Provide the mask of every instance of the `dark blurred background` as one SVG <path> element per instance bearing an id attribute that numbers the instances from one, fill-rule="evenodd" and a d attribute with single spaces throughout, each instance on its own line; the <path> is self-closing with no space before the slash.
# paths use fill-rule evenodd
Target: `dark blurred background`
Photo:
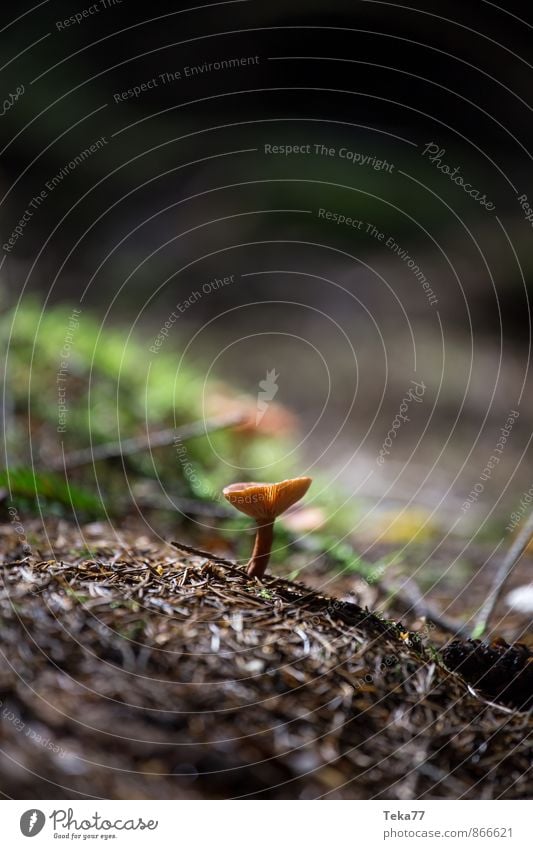
<path id="1" fill-rule="evenodd" d="M 423 2 L 415 5 L 353 0 L 220 2 L 187 8 L 159 2 L 50 2 L 3 7 L 0 37 L 4 110 L 1 120 L 2 309 L 9 310 L 33 297 L 46 309 L 59 302 L 97 315 L 103 335 L 114 326 L 142 332 L 150 343 L 180 305 L 160 348 L 177 360 L 255 395 L 268 369 L 279 374 L 277 399 L 301 418 L 302 450 L 308 470 L 322 470 L 352 495 L 418 504 L 446 527 L 470 533 L 495 516 L 503 522 L 532 479 L 529 444 L 533 411 L 529 367 L 532 231 L 518 197 L 533 199 L 531 144 L 531 10 L 521 4 Z M 401 426 L 385 464 L 375 460 L 412 380 L 425 384 L 423 403 L 410 405 L 409 422 Z M 512 409 L 520 413 L 499 463 L 468 511 L 460 508 L 482 473 Z M 470 197 L 438 164 L 462 176 L 479 194 Z M 265 153 L 265 145 L 302 145 L 300 154 Z M 357 228 L 325 218 L 320 209 L 358 220 Z M 12 246 L 7 242 L 27 210 L 31 213 Z M 143 373 L 159 354 L 149 352 L 138 365 Z M 429 143 L 442 152 L 434 163 L 424 151 Z M 35 209 L 29 204 L 43 189 L 47 195 Z M 316 155 L 315 143 L 334 152 Z M 233 276 L 227 285 L 211 282 Z"/>

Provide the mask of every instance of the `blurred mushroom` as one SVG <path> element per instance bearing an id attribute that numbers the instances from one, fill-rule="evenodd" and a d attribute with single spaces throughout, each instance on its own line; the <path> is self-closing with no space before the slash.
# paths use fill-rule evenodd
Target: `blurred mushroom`
<path id="1" fill-rule="evenodd" d="M 254 547 L 247 569 L 249 576 L 263 578 L 270 556 L 273 538 L 273 526 L 276 518 L 303 497 L 311 483 L 311 478 L 306 477 L 285 480 L 277 483 L 260 483 L 254 482 L 236 483 L 224 488 L 223 493 L 225 497 L 234 507 L 257 521 L 257 530 Z"/>
<path id="2" fill-rule="evenodd" d="M 242 415 L 243 421 L 235 426 L 235 430 L 244 437 L 251 439 L 256 437 L 283 436 L 293 434 L 298 427 L 298 420 L 295 414 L 276 401 L 270 401 L 267 412 L 258 419 L 257 400 L 249 396 L 232 394 L 231 390 L 222 384 L 216 384 L 206 398 L 206 414 L 215 416 L 226 415 Z"/>

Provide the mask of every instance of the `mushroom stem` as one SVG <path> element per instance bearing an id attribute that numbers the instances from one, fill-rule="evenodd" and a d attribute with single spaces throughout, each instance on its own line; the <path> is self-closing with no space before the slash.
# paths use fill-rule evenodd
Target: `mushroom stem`
<path id="1" fill-rule="evenodd" d="M 273 539 L 273 531 L 274 519 L 263 524 L 258 525 L 254 546 L 251 558 L 248 564 L 247 572 L 249 576 L 261 578 L 264 576 L 269 561 Z"/>

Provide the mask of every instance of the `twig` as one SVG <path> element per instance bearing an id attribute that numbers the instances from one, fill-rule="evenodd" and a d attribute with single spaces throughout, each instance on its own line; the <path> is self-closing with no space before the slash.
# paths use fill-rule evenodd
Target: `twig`
<path id="1" fill-rule="evenodd" d="M 169 511 L 175 514 L 176 510 L 181 514 L 185 516 L 203 516 L 212 518 L 227 519 L 235 516 L 233 513 L 222 505 L 198 499 L 184 497 L 170 493 L 166 497 L 156 493 L 148 493 L 140 495 L 135 494 L 135 498 L 136 502 L 139 506 L 157 510 L 164 510 Z"/>
<path id="2" fill-rule="evenodd" d="M 394 593 L 403 604 L 410 607 L 417 615 L 425 618 L 443 630 L 454 635 L 459 635 L 465 637 L 469 636 L 468 630 L 464 624 L 455 621 L 441 614 L 430 604 L 426 602 L 417 585 L 412 581 L 407 582 L 400 586 L 393 585 L 380 581 L 381 585 L 386 592 Z"/>
<path id="3" fill-rule="evenodd" d="M 243 423 L 247 420 L 242 414 L 234 415 L 197 421 L 177 429 L 173 428 L 167 428 L 145 436 L 131 437 L 118 442 L 110 442 L 74 451 L 52 460 L 50 464 L 53 469 L 73 468 L 103 460 L 107 460 L 141 452 L 146 450 L 170 445 L 176 441 L 187 440 L 220 430 L 230 428 Z"/>
<path id="4" fill-rule="evenodd" d="M 475 626 L 472 632 L 472 639 L 478 639 L 483 636 L 499 599 L 506 581 L 526 550 L 533 534 L 533 512 L 531 512 L 523 527 L 510 547 L 508 552 L 495 573 L 489 593 L 477 617 Z"/>
<path id="5" fill-rule="evenodd" d="M 499 710 L 505 713 L 513 715 L 517 715 L 522 716 L 521 712 L 513 708 L 509 708 L 499 703 L 490 701 L 486 699 L 478 692 L 467 682 L 466 685 L 469 693 L 484 704 L 496 710 Z"/>
<path id="6" fill-rule="evenodd" d="M 236 571 L 241 576 L 245 575 L 245 572 L 237 567 L 235 563 L 229 560 L 217 556 L 211 553 L 177 541 L 172 540 L 170 544 L 181 551 L 201 557 Z"/>

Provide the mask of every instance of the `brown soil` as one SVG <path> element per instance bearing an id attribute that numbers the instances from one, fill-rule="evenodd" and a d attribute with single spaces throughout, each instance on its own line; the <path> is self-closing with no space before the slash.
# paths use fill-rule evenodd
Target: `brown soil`
<path id="1" fill-rule="evenodd" d="M 0 789 L 11 798 L 328 798 L 370 799 L 530 798 L 532 715 L 491 703 L 446 668 L 422 639 L 354 604 L 336 600 L 300 584 L 267 577 L 262 584 L 233 567 L 181 553 L 142 537 L 82 533 L 64 526 L 54 541 L 53 557 L 44 538 L 32 541 L 32 553 L 25 557 L 10 528 L 2 528 L 3 578 L 0 588 L 1 665 L 0 670 Z"/>

